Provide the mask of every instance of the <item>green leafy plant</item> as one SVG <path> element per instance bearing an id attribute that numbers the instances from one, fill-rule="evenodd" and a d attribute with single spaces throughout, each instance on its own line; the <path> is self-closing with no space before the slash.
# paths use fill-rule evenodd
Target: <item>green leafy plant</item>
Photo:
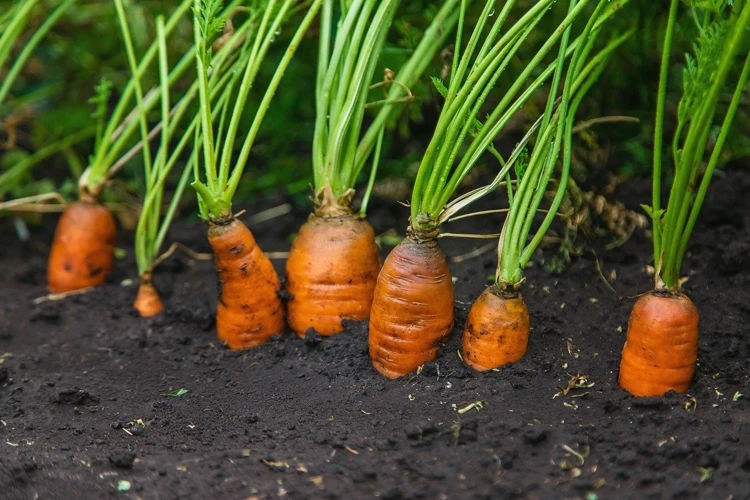
<path id="1" fill-rule="evenodd" d="M 750 21 L 750 1 L 691 1 L 686 3 L 699 31 L 693 54 L 686 56 L 682 95 L 678 107 L 676 131 L 671 152 L 675 171 L 666 205 L 662 206 L 661 196 L 663 171 L 662 167 L 667 88 L 670 60 L 680 4 L 679 0 L 671 0 L 664 40 L 658 90 L 654 137 L 652 207 L 644 207 L 652 219 L 655 269 L 655 290 L 640 297 L 633 307 L 620 366 L 619 386 L 636 396 L 661 396 L 671 390 L 682 393 L 689 389 L 697 363 L 699 331 L 699 313 L 692 301 L 681 292 L 681 275 L 684 257 L 713 175 L 718 165 L 750 75 L 750 52 L 747 47 Z M 728 106 L 719 114 L 721 92 L 728 85 L 733 88 Z M 718 134 L 706 161 L 717 113 L 720 117 Z M 741 61 L 741 67 L 738 77 L 733 69 Z"/>

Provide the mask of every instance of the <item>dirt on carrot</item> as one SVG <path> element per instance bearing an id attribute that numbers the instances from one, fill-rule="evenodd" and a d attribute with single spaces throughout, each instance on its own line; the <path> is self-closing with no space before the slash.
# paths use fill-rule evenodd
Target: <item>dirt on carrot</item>
<path id="1" fill-rule="evenodd" d="M 342 320 L 364 320 L 369 318 L 377 276 L 381 265 L 379 250 L 375 242 L 373 229 L 367 221 L 355 215 L 324 217 L 313 215 L 301 228 L 292 245 L 286 266 L 287 290 L 293 297 L 287 304 L 288 325 L 302 338 L 310 327 L 321 335 L 328 336 L 343 331 Z"/>
<path id="2" fill-rule="evenodd" d="M 283 310 L 281 301 L 277 294 L 280 289 L 280 281 L 270 260 L 258 246 L 250 230 L 240 220 L 232 219 L 225 223 L 209 223 L 208 238 L 212 248 L 221 286 L 221 297 L 217 309 L 216 326 L 219 339 L 231 349 L 237 350 L 255 347 L 268 341 L 272 336 L 283 332 L 284 328 Z"/>
<path id="3" fill-rule="evenodd" d="M 108 274 L 114 267 L 115 261 L 114 252 L 116 236 L 116 226 L 114 218 L 110 211 L 100 203 L 85 201 L 77 201 L 68 206 L 59 220 L 50 252 L 47 271 L 48 287 L 54 293 L 66 292 L 90 287 L 104 282 Z"/>
<path id="4" fill-rule="evenodd" d="M 378 277 L 369 324 L 369 350 L 372 363 L 376 370 L 386 377 L 394 379 L 415 371 L 425 363 L 435 359 L 439 348 L 447 339 L 453 329 L 453 316 L 454 296 L 452 280 L 445 255 L 434 238 L 418 239 L 413 235 L 409 235 L 388 255 Z"/>
<path id="5" fill-rule="evenodd" d="M 619 376 L 619 385 L 634 396 L 661 396 L 672 390 L 683 394 L 690 387 L 695 370 L 698 352 L 699 322 L 699 314 L 693 302 L 685 295 L 659 291 L 649 293 L 640 297 L 634 306 L 629 321 L 626 342 L 622 352 Z"/>
<path id="6" fill-rule="evenodd" d="M 520 293 L 506 297 L 495 285 L 486 289 L 474 303 L 468 316 L 463 335 L 462 356 L 467 365 L 476 370 L 485 371 L 519 361 L 524 355 L 528 346 L 530 323 L 529 312 Z"/>

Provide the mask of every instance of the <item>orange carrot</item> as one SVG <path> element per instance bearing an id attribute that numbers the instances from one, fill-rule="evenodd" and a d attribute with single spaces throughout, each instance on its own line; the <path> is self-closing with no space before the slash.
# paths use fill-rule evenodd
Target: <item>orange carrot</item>
<path id="1" fill-rule="evenodd" d="M 466 364 L 478 371 L 485 371 L 518 361 L 524 356 L 528 344 L 530 321 L 528 310 L 520 293 L 506 294 L 495 285 L 486 289 L 474 303 L 468 316 L 463 336 L 462 357 Z"/>
<path id="2" fill-rule="evenodd" d="M 304 337 L 308 328 L 312 328 L 321 335 L 328 336 L 343 331 L 342 320 L 346 319 L 358 321 L 369 317 L 377 275 L 381 264 L 378 247 L 375 242 L 373 229 L 367 221 L 355 215 L 324 217 L 312 215 L 300 230 L 292 245 L 286 266 L 287 290 L 293 297 L 287 304 L 287 314 L 289 325 L 300 337 Z"/>
<path id="3" fill-rule="evenodd" d="M 212 248 L 221 286 L 221 297 L 218 305 L 216 321 L 218 338 L 229 347 L 236 350 L 250 348 L 267 342 L 272 336 L 283 332 L 284 322 L 282 305 L 277 293 L 280 288 L 280 281 L 271 262 L 258 246 L 250 230 L 239 220 L 232 218 L 227 223 L 209 222 L 208 238 Z"/>
<path id="4" fill-rule="evenodd" d="M 138 293 L 133 305 L 139 313 L 141 317 L 148 317 L 156 315 L 162 312 L 164 308 L 158 292 L 152 282 L 150 273 L 145 273 L 141 276 Z"/>
<path id="5" fill-rule="evenodd" d="M 48 262 L 48 288 L 55 293 L 66 292 L 85 288 L 102 283 L 113 268 L 115 263 L 114 252 L 116 236 L 116 224 L 110 210 L 95 201 L 77 201 L 68 206 L 59 220 L 52 245 Z"/>
<path id="6" fill-rule="evenodd" d="M 454 296 L 451 276 L 445 256 L 434 238 L 419 239 L 410 233 L 387 257 L 377 279 L 369 326 L 369 352 L 374 368 L 386 377 L 394 379 L 414 371 L 425 363 L 435 359 L 439 347 L 451 333 L 453 326 L 453 306 Z"/>
<path id="7" fill-rule="evenodd" d="M 687 392 L 694 374 L 698 351 L 699 321 L 699 313 L 690 299 L 679 292 L 675 294 L 659 290 L 642 296 L 633 307 L 628 326 L 626 341 L 622 354 L 619 376 L 619 386 L 636 396 L 661 396 L 671 390 L 681 393 Z"/>

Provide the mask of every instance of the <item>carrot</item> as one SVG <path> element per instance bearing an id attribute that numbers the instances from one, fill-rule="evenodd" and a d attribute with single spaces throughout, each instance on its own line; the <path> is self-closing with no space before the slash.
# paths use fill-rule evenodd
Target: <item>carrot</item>
<path id="1" fill-rule="evenodd" d="M 681 393 L 687 392 L 694 374 L 698 351 L 699 323 L 699 314 L 693 303 L 687 296 L 660 290 L 648 293 L 640 298 L 633 307 L 628 326 L 626 341 L 622 354 L 619 376 L 619 386 L 636 396 L 661 396 L 671 390 Z"/>
<path id="2" fill-rule="evenodd" d="M 287 290 L 293 297 L 287 304 L 288 325 L 303 339 L 308 328 L 312 328 L 321 335 L 328 336 L 343 331 L 342 320 L 346 319 L 358 321 L 369 318 L 375 285 L 381 262 L 372 227 L 366 220 L 354 215 L 323 217 L 313 215 L 301 228 L 292 245 L 286 266 Z"/>
<path id="3" fill-rule="evenodd" d="M 454 295 L 451 276 L 445 255 L 434 238 L 418 239 L 411 233 L 387 257 L 377 279 L 369 326 L 369 352 L 374 368 L 386 377 L 394 379 L 414 371 L 425 363 L 435 359 L 440 345 L 446 340 L 453 328 L 453 305 Z"/>
<path id="4" fill-rule="evenodd" d="M 666 205 L 662 205 L 662 169 L 667 90 L 669 86 L 670 59 L 674 34 L 679 28 L 678 13 L 682 2 L 672 0 L 663 41 L 655 120 L 652 183 L 652 207 L 644 207 L 652 219 L 655 290 L 639 299 L 633 307 L 620 366 L 619 386 L 636 396 L 660 396 L 671 390 L 684 393 L 689 388 L 697 363 L 699 314 L 695 306 L 680 290 L 683 261 L 714 172 L 723 154 L 723 150 L 750 76 L 750 54 L 747 50 L 747 27 L 750 23 L 750 2 L 734 5 L 727 3 L 715 11 L 693 12 L 694 16 L 702 15 L 703 19 L 699 25 L 701 36 L 694 45 L 698 49 L 692 59 L 695 74 L 712 77 L 686 79 L 678 105 L 677 121 L 672 148 L 674 169 Z M 719 102 L 734 85 L 728 106 L 723 105 L 719 114 Z M 739 76 L 735 76 L 739 60 L 738 55 L 744 60 Z M 721 124 L 715 134 L 717 114 Z M 703 161 L 709 149 L 708 161 Z"/>
<path id="5" fill-rule="evenodd" d="M 113 268 L 115 263 L 114 251 L 116 236 L 116 224 L 110 210 L 95 201 L 77 201 L 68 206 L 58 222 L 48 261 L 48 288 L 55 293 L 66 292 L 85 288 L 102 283 Z"/>
<path id="6" fill-rule="evenodd" d="M 216 321 L 218 338 L 229 347 L 236 350 L 250 348 L 267 342 L 272 336 L 283 332 L 284 324 L 282 304 L 276 292 L 280 289 L 280 282 L 271 262 L 258 246 L 250 230 L 240 220 L 232 219 L 225 223 L 209 222 L 208 239 L 212 247 L 221 286 L 221 297 L 218 305 Z"/>
<path id="7" fill-rule="evenodd" d="M 479 371 L 484 371 L 519 361 L 524 355 L 528 345 L 530 322 L 528 309 L 520 293 L 506 294 L 495 285 L 486 289 L 474 303 L 468 316 L 464 332 L 462 351 L 463 360 L 472 368 Z"/>
<path id="8" fill-rule="evenodd" d="M 148 317 L 156 315 L 162 312 L 164 307 L 158 292 L 152 282 L 150 273 L 144 273 L 141 277 L 137 296 L 134 302 L 133 306 L 139 313 L 141 317 Z"/>

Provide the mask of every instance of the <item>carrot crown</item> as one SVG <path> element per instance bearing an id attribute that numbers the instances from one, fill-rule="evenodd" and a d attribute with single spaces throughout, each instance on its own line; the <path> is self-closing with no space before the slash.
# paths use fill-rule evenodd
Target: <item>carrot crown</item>
<path id="1" fill-rule="evenodd" d="M 407 62 L 395 74 L 386 69 L 384 79 L 377 83 L 372 83 L 385 41 L 400 0 L 350 0 L 341 2 L 340 16 L 333 36 L 334 0 L 324 0 L 321 18 L 321 29 L 316 87 L 316 120 L 313 145 L 314 186 L 318 205 L 330 205 L 333 201 L 348 211 L 353 189 L 366 163 L 374 151 L 375 155 L 368 186 L 363 200 L 361 212 L 365 212 L 377 169 L 385 128 L 388 122 L 404 108 L 398 104 L 412 100 L 409 89 L 423 73 L 459 18 L 455 8 L 459 0 L 445 1 Z M 382 107 L 360 140 L 366 108 Z M 385 98 L 372 104 L 367 102 L 368 92 L 376 87 L 383 87 Z"/>
<path id="2" fill-rule="evenodd" d="M 518 156 L 511 156 L 507 162 L 494 148 L 493 141 L 515 114 L 555 71 L 558 63 L 554 61 L 546 65 L 543 61 L 587 4 L 588 0 L 573 2 L 566 16 L 530 59 L 509 86 L 497 104 L 493 105 L 483 124 L 477 117 L 495 84 L 504 76 L 507 68 L 527 39 L 554 4 L 556 0 L 540 0 L 530 7 L 513 24 L 508 20 L 516 1 L 507 1 L 498 13 L 495 9 L 495 2 L 487 0 L 465 47 L 463 47 L 463 29 L 468 1 L 462 0 L 458 33 L 456 40 L 449 83 L 446 87 L 440 80 L 434 79 L 435 85 L 444 96 L 445 102 L 434 133 L 421 162 L 413 190 L 411 204 L 411 224 L 416 231 L 434 231 L 449 215 L 446 206 L 464 178 L 475 165 L 485 151 L 489 151 L 502 165 L 500 179 L 506 176 Z M 448 208 L 452 213 L 496 188 L 496 184 L 457 199 L 458 205 Z M 605 14 L 598 20 L 600 24 L 628 0 L 606 2 Z M 560 54 L 568 57 L 583 40 L 580 36 Z M 551 119 L 551 108 L 545 112 L 545 123 Z M 494 22 L 488 28 L 488 22 L 494 18 Z"/>
<path id="3" fill-rule="evenodd" d="M 678 105 L 677 126 L 672 145 L 672 155 L 675 171 L 666 207 L 662 208 L 661 193 L 663 135 L 669 62 L 679 6 L 679 0 L 672 0 L 671 3 L 662 56 L 655 125 L 653 168 L 653 198 L 651 207 L 643 206 L 653 220 L 653 238 L 657 288 L 665 287 L 675 291 L 679 290 L 681 269 L 688 243 L 715 169 L 718 164 L 750 73 L 750 53 L 747 48 L 747 29 L 750 24 L 750 2 L 742 1 L 688 2 L 699 32 L 693 55 L 686 54 L 686 66 L 683 76 L 683 91 Z M 721 92 L 727 83 L 738 58 L 742 59 L 740 75 L 736 78 L 732 97 L 720 125 L 719 132 L 704 170 L 704 157 L 709 143 Z"/>
<path id="4" fill-rule="evenodd" d="M 209 74 L 213 59 L 212 44 L 225 24 L 221 0 L 194 0 L 194 33 L 196 50 L 195 59 L 200 100 L 199 125 L 195 138 L 195 149 L 202 151 L 205 181 L 201 180 L 200 169 L 195 168 L 195 178 L 192 185 L 197 192 L 201 216 L 205 219 L 214 221 L 225 220 L 232 217 L 231 203 L 259 129 L 285 71 L 302 39 L 321 6 L 323 0 L 312 0 L 265 90 L 264 95 L 254 115 L 249 131 L 242 141 L 239 154 L 235 156 L 234 150 L 245 103 L 267 53 L 286 20 L 295 13 L 296 0 L 274 0 L 258 1 L 245 8 L 248 19 L 245 23 L 250 27 L 239 49 L 238 69 L 229 73 L 226 93 L 233 96 L 225 101 L 214 111 L 211 97 L 217 83 L 211 81 Z M 214 123 L 214 116 L 219 116 L 218 124 Z"/>

